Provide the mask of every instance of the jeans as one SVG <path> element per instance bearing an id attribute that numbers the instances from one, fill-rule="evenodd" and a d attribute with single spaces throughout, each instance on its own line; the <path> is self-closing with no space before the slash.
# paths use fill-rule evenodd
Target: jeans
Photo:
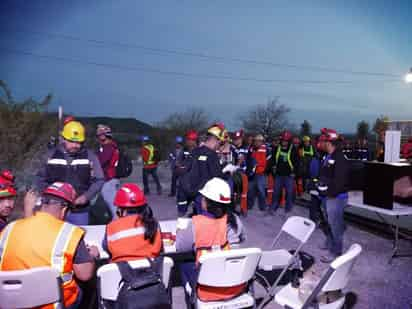
<path id="1" fill-rule="evenodd" d="M 264 210 L 266 209 L 265 191 L 266 183 L 266 176 L 264 175 L 255 175 L 253 179 L 249 182 L 249 187 L 247 199 L 248 199 L 248 208 L 251 209 L 253 208 L 256 197 L 257 195 L 259 209 L 263 211 Z"/>
<path id="2" fill-rule="evenodd" d="M 75 212 L 71 211 L 70 210 L 66 216 L 65 221 L 73 224 L 79 226 L 84 225 L 88 225 L 89 223 L 89 215 L 90 205 L 86 205 L 88 206 L 82 208 Z"/>
<path id="3" fill-rule="evenodd" d="M 275 179 L 274 192 L 272 206 L 272 208 L 275 212 L 278 208 L 279 206 L 279 201 L 282 193 L 282 189 L 285 188 L 286 194 L 286 199 L 285 212 L 287 212 L 291 211 L 293 204 L 293 199 L 294 195 L 293 191 L 294 185 L 294 177 L 290 176 L 276 176 Z"/>
<path id="4" fill-rule="evenodd" d="M 343 251 L 343 235 L 345 227 L 344 220 L 344 210 L 346 206 L 348 201 L 347 199 L 333 198 L 327 197 L 324 202 L 323 205 L 326 211 L 328 223 L 329 223 L 330 231 L 327 235 L 326 243 L 331 254 L 337 256 L 341 255 Z"/>
<path id="5" fill-rule="evenodd" d="M 150 190 L 148 182 L 148 175 L 150 174 L 153 178 L 156 184 L 158 193 L 161 193 L 162 188 L 161 187 L 159 179 L 157 173 L 157 167 L 153 168 L 143 168 L 143 179 L 144 191 L 146 194 L 150 193 Z"/>
<path id="6" fill-rule="evenodd" d="M 120 183 L 119 179 L 114 178 L 104 183 L 104 184 L 101 190 L 101 194 L 106 204 L 112 215 L 112 219 L 116 217 L 116 212 L 117 208 L 114 204 L 114 200 L 117 190 L 119 189 Z"/>

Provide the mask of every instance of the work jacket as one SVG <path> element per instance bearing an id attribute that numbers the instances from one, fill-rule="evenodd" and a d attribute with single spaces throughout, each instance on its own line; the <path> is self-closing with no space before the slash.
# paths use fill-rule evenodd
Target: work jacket
<path id="1" fill-rule="evenodd" d="M 85 232 L 78 227 L 58 219 L 47 213 L 39 211 L 33 216 L 28 218 L 15 221 L 9 224 L 0 235 L 0 270 L 7 271 L 21 270 L 47 266 L 58 270 L 60 274 L 63 284 L 63 297 L 66 308 L 73 304 L 78 298 L 79 290 L 73 276 L 73 261 L 77 247 Z M 43 309 L 55 308 L 53 304 L 39 307 Z"/>
<path id="2" fill-rule="evenodd" d="M 127 261 L 145 258 L 153 258 L 159 255 L 161 248 L 161 237 L 159 229 L 152 244 L 149 239 L 144 239 L 145 228 L 139 215 L 129 215 L 115 220 L 108 224 L 106 232 L 108 249 L 111 255 L 113 262 Z"/>

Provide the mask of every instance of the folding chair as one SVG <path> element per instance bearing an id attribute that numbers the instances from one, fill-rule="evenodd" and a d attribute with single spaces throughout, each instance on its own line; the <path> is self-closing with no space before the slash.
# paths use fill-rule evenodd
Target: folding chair
<path id="1" fill-rule="evenodd" d="M 119 291 L 119 284 L 121 280 L 121 275 L 117 266 L 114 262 L 100 267 L 97 272 L 98 284 L 98 303 L 102 304 L 104 300 L 116 301 Z M 174 265 L 174 263 L 172 259 L 168 257 L 163 257 L 163 264 L 162 273 L 161 275 L 163 283 L 168 291 L 170 292 L 169 284 L 171 271 Z M 145 259 L 130 261 L 129 264 L 132 268 L 142 268 L 149 267 L 150 263 Z"/>
<path id="2" fill-rule="evenodd" d="M 320 294 L 344 289 L 347 285 L 351 271 L 357 258 L 362 251 L 362 247 L 358 244 L 353 244 L 347 252 L 337 258 L 333 261 L 312 292 L 305 301 L 299 297 L 299 292 L 297 288 L 294 288 L 289 284 L 281 289 L 275 296 L 275 302 L 286 308 L 301 309 L 311 308 L 328 309 L 337 309 L 342 308 L 345 302 L 345 294 L 344 294 L 336 300 L 328 304 L 319 304 L 317 298 Z"/>
<path id="3" fill-rule="evenodd" d="M 266 301 L 274 296 L 274 290 L 288 269 L 297 257 L 303 245 L 305 244 L 312 234 L 316 227 L 315 223 L 309 219 L 297 216 L 293 216 L 288 218 L 275 238 L 271 246 L 273 248 L 275 247 L 283 233 L 287 234 L 299 241 L 299 245 L 295 248 L 293 255 L 287 249 L 279 249 L 268 251 L 263 251 L 258 267 L 259 270 L 268 271 L 272 271 L 278 269 L 283 269 L 272 285 L 268 287 L 268 293 L 265 299 Z"/>
<path id="4" fill-rule="evenodd" d="M 212 252 L 201 256 L 199 260 L 200 266 L 197 283 L 203 285 L 213 287 L 231 287 L 243 284 L 248 284 L 247 289 L 243 294 L 229 300 L 217 301 L 212 301 L 206 302 L 199 299 L 196 294 L 196 287 L 192 290 L 195 308 L 199 309 L 238 308 L 242 308 L 255 307 L 255 301 L 251 281 L 253 279 L 262 251 L 258 248 L 246 248 L 244 249 L 234 249 L 226 251 L 222 251 Z"/>
<path id="5" fill-rule="evenodd" d="M 25 270 L 13 271 L 0 271 L 0 308 L 4 309 L 19 308 L 29 308 L 56 303 L 58 308 L 64 308 L 62 288 L 61 287 L 61 279 L 58 271 L 49 267 L 40 267 Z"/>

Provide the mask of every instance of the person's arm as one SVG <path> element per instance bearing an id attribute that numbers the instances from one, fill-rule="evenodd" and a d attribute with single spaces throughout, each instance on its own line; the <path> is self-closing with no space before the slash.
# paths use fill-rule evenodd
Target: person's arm
<path id="1" fill-rule="evenodd" d="M 91 178 L 91 183 L 88 190 L 83 194 L 87 199 L 87 201 L 89 201 L 95 197 L 100 191 L 105 181 L 104 174 L 102 169 L 100 163 L 95 154 L 90 151 L 88 153 L 91 164 L 92 171 L 91 172 L 92 177 Z"/>
<path id="2" fill-rule="evenodd" d="M 40 165 L 40 169 L 37 172 L 35 176 L 35 186 L 38 191 L 41 192 L 46 188 L 49 184 L 47 180 L 48 175 L 47 174 L 47 163 L 49 159 L 50 158 L 51 158 L 55 151 L 55 147 L 47 152 L 47 154 L 42 160 Z"/>
<path id="3" fill-rule="evenodd" d="M 94 275 L 95 271 L 95 265 L 94 258 L 99 257 L 94 247 L 88 249 L 83 239 L 79 242 L 73 261 L 73 270 L 76 277 L 77 278 L 82 281 L 87 281 L 91 279 Z"/>
<path id="4" fill-rule="evenodd" d="M 192 223 L 189 223 L 187 227 L 184 229 L 178 229 L 176 233 L 176 244 L 175 242 L 176 247 L 176 251 L 181 252 L 188 252 L 193 250 L 194 242 L 194 235 Z"/>

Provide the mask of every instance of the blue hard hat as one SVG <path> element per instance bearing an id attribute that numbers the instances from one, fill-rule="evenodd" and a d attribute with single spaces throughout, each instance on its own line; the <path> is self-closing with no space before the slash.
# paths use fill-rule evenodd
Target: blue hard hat
<path id="1" fill-rule="evenodd" d="M 183 143 L 183 137 L 179 136 L 177 136 L 175 140 L 176 140 L 176 143 L 180 143 L 178 144 Z"/>
<path id="2" fill-rule="evenodd" d="M 142 136 L 141 139 L 143 142 L 149 141 L 150 140 L 149 136 Z"/>

